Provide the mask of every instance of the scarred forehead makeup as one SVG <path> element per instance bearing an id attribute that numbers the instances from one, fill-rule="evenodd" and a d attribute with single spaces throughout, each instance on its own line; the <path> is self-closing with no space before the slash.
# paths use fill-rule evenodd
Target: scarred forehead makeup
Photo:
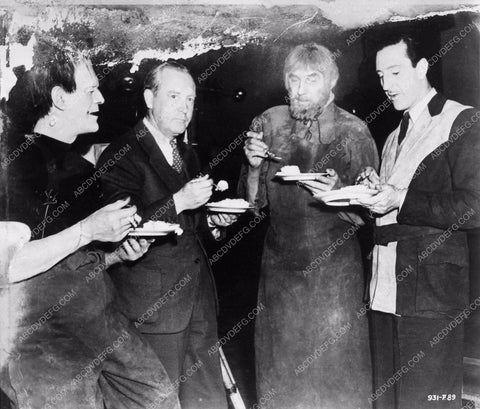
<path id="1" fill-rule="evenodd" d="M 100 84 L 99 83 L 97 76 L 90 61 L 91 60 L 83 60 L 78 64 L 75 66 L 76 70 L 78 70 L 82 66 L 86 68 L 88 73 L 89 73 L 88 84 L 82 89 L 87 90 L 98 88 Z"/>

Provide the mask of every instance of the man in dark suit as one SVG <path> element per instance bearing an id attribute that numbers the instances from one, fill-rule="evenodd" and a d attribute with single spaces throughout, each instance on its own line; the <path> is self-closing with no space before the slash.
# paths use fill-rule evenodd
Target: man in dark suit
<path id="1" fill-rule="evenodd" d="M 158 237 L 147 256 L 140 262 L 122 266 L 111 274 L 119 293 L 119 305 L 156 351 L 174 384 L 178 387 L 182 407 L 194 409 L 223 409 L 227 407 L 218 356 L 209 356 L 207 350 L 217 342 L 216 309 L 214 283 L 205 253 L 199 237 L 202 231 L 211 236 L 218 233 L 217 228 L 227 226 L 235 221 L 236 217 L 223 214 L 207 216 L 202 207 L 211 198 L 213 181 L 207 175 L 199 177 L 200 165 L 194 150 L 177 136 L 183 134 L 192 117 L 195 97 L 195 84 L 187 69 L 178 63 L 167 62 L 153 69 L 145 79 L 144 99 L 148 110 L 148 115 L 130 131 L 111 144 L 102 155 L 99 166 L 108 165 L 110 170 L 102 176 L 102 187 L 106 200 L 110 202 L 129 195 L 144 220 L 161 220 L 180 224 L 184 234 L 177 236 Z M 115 153 L 128 146 L 128 153 L 120 158 Z"/>
<path id="2" fill-rule="evenodd" d="M 467 231 L 480 226 L 480 164 L 479 111 L 444 98 L 432 88 L 427 77 L 429 65 L 420 43 L 413 36 L 402 34 L 383 39 L 376 54 L 376 68 L 383 88 L 396 110 L 405 111 L 400 126 L 390 134 L 383 151 L 380 176 L 372 169 L 365 169 L 359 177 L 371 186 L 376 186 L 381 191 L 375 197 L 357 201 L 376 214 L 375 243 L 370 293 L 372 313 L 375 391 L 370 399 L 377 402 L 377 408 L 391 408 L 461 408 L 463 344 L 464 321 L 480 304 L 480 297 L 473 302 L 469 302 L 469 283 Z"/>

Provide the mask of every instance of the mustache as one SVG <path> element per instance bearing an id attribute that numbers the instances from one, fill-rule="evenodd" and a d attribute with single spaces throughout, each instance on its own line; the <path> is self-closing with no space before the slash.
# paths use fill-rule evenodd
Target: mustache
<path id="1" fill-rule="evenodd" d="M 299 103 L 306 103 L 310 102 L 311 103 L 310 99 L 306 98 L 304 98 L 296 96 L 290 96 L 289 94 L 288 98 L 290 102 Z"/>
<path id="2" fill-rule="evenodd" d="M 289 110 L 292 117 L 296 119 L 303 120 L 315 120 L 322 113 L 324 106 L 323 104 L 318 102 L 316 103 L 308 101 L 302 101 L 297 98 L 294 98 L 290 100 Z M 309 102 L 306 105 L 305 102 Z"/>

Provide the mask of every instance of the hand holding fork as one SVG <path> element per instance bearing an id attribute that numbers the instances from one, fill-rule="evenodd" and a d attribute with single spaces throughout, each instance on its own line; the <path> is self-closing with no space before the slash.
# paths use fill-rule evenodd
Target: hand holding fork
<path id="1" fill-rule="evenodd" d="M 277 161 L 283 160 L 274 153 L 269 151 L 269 147 L 263 142 L 263 131 L 258 132 L 248 131 L 247 134 L 247 138 L 245 142 L 244 149 L 247 159 L 249 163 L 252 168 L 259 168 L 262 163 L 265 159 Z"/>

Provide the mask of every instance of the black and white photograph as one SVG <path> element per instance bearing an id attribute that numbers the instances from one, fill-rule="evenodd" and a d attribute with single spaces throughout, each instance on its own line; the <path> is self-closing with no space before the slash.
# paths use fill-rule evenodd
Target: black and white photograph
<path id="1" fill-rule="evenodd" d="M 480 5 L 479 1 L 361 0 L 0 0 L 0 409 L 480 409 Z"/>

